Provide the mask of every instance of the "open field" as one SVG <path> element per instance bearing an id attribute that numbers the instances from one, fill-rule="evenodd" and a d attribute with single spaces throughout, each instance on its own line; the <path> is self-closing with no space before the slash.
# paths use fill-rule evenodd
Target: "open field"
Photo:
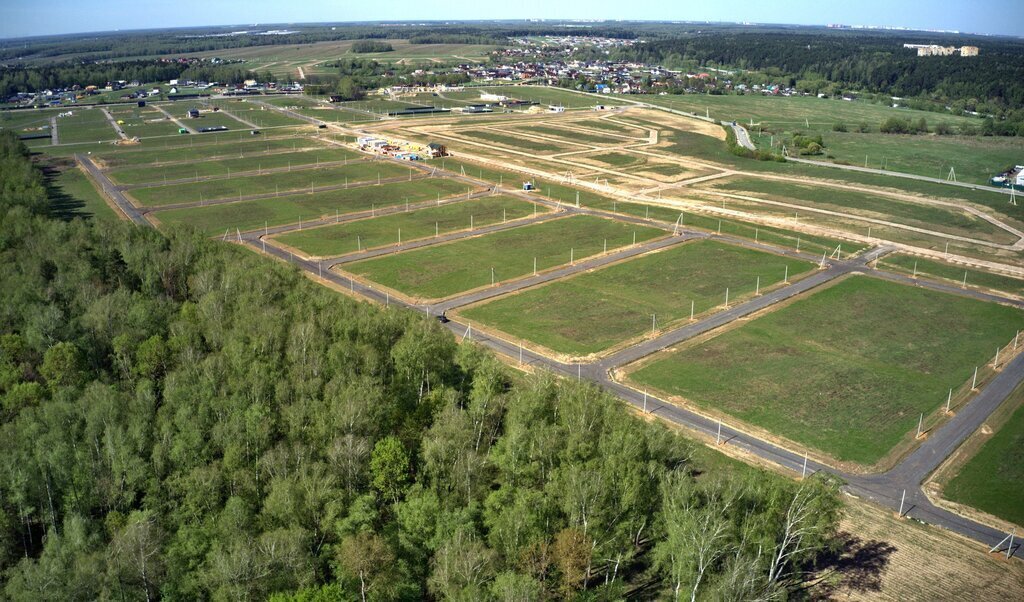
<path id="1" fill-rule="evenodd" d="M 175 114 L 172 110 L 168 109 L 173 115 L 182 121 L 185 125 L 198 131 L 201 128 L 223 126 L 231 130 L 238 130 L 249 129 L 244 124 L 226 114 L 203 109 L 198 118 L 189 118 L 185 115 L 187 109 L 184 104 L 172 108 L 179 108 L 179 114 Z"/>
<path id="2" fill-rule="evenodd" d="M 958 181 L 980 184 L 988 184 L 991 177 L 1010 166 L 1021 163 L 1021 158 L 1024 154 L 1024 142 L 1017 138 L 969 136 L 901 135 L 846 133 L 829 133 L 823 135 L 826 154 L 834 156 L 835 160 L 863 166 L 867 157 L 869 167 L 878 168 L 939 178 L 947 178 L 952 166 Z"/>
<path id="3" fill-rule="evenodd" d="M 970 377 L 975 367 L 991 360 L 997 346 L 1005 345 L 1024 324 L 1024 312 L 1008 307 L 856 275 L 733 329 L 727 329 L 708 339 L 660 355 L 641 365 L 629 376 L 630 380 L 724 413 L 822 451 L 839 460 L 871 465 L 882 458 L 917 425 L 919 414 L 930 413 L 942 405 L 950 388 L 958 388 Z"/>
<path id="4" fill-rule="evenodd" d="M 1019 405 L 1007 420 L 985 441 L 977 452 L 961 466 L 958 473 L 943 487 L 942 496 L 952 501 L 967 505 L 1015 524 L 1024 526 L 1024 488 L 1020 487 L 1024 479 L 1024 405 Z M 1019 401 L 1021 391 L 1015 393 Z"/>
<path id="5" fill-rule="evenodd" d="M 843 517 L 840 524 L 841 536 L 845 541 L 837 558 L 819 569 L 820 581 L 809 589 L 809 600 L 845 600 L 861 602 L 897 602 L 935 600 L 1009 600 L 1018 597 L 1024 578 L 1024 562 L 1009 562 L 985 553 L 985 549 L 980 544 L 942 529 L 922 524 L 914 520 L 902 520 L 895 517 L 893 512 L 853 498 L 845 498 Z"/>
<path id="6" fill-rule="evenodd" d="M 775 227 L 761 226 L 737 220 L 724 220 L 694 212 L 647 204 L 619 201 L 587 190 L 583 190 L 552 181 L 534 178 L 539 194 L 566 203 L 574 204 L 578 192 L 581 206 L 674 223 L 683 215 L 684 226 L 749 239 L 786 248 L 797 248 L 815 253 L 832 252 L 841 244 L 844 255 L 856 253 L 867 247 L 860 244 L 790 231 Z M 483 167 L 477 164 L 451 158 L 441 159 L 441 167 L 459 173 L 464 168 L 466 175 L 495 184 L 501 183 L 507 186 L 514 187 L 525 178 L 514 172 Z"/>
<path id="7" fill-rule="evenodd" d="M 305 121 L 284 114 L 278 111 L 245 101 L 235 100 L 216 100 L 208 102 L 210 106 L 217 106 L 235 116 L 245 120 L 261 128 L 306 125 Z"/>
<path id="8" fill-rule="evenodd" d="M 313 188 L 373 181 L 379 178 L 405 177 L 410 174 L 410 168 L 392 162 L 366 161 L 342 166 L 258 175 L 135 189 L 130 192 L 131 196 L 144 206 L 155 206 L 204 200 L 225 199 L 248 194 L 261 194 L 309 190 Z"/>
<path id="9" fill-rule="evenodd" d="M 325 122 L 336 123 L 370 122 L 378 120 L 376 116 L 361 112 L 326 107 L 297 108 L 293 112 Z"/>
<path id="10" fill-rule="evenodd" d="M 1016 241 L 1017 237 L 976 216 L 956 209 L 901 200 L 888 196 L 825 186 L 773 180 L 765 180 L 754 177 L 740 177 L 717 180 L 706 185 L 706 189 L 752 196 L 815 208 L 820 208 L 957 235 L 984 239 L 1009 244 Z"/>
<path id="11" fill-rule="evenodd" d="M 518 136 L 514 132 L 498 131 L 486 129 L 471 129 L 469 130 L 459 130 L 458 135 L 472 140 L 489 142 L 501 145 L 514 150 L 549 154 L 554 153 L 580 150 L 585 147 L 566 141 L 561 142 L 551 141 L 546 141 Z"/>
<path id="12" fill-rule="evenodd" d="M 761 123 L 762 127 L 780 129 L 825 130 L 830 131 L 835 123 L 842 122 L 852 129 L 861 123 L 865 123 L 876 133 L 881 122 L 890 117 L 917 120 L 924 117 L 930 125 L 945 123 L 955 127 L 968 123 L 979 126 L 981 119 L 971 117 L 899 108 L 859 101 L 852 102 L 834 99 L 820 99 L 816 97 L 779 97 L 756 94 L 744 95 L 693 95 L 639 96 L 637 100 L 678 110 L 696 113 L 703 116 L 709 112 L 713 119 L 730 121 L 734 120 L 748 127 L 753 119 L 754 129 Z"/>
<path id="13" fill-rule="evenodd" d="M 695 315 L 723 306 L 726 288 L 730 290 L 730 302 L 738 302 L 754 293 L 759 279 L 761 291 L 782 282 L 786 274 L 791 278 L 814 267 L 809 263 L 711 241 L 695 241 L 491 301 L 459 312 L 466 317 L 560 353 L 583 355 L 598 352 L 652 330 L 652 315 L 659 328 L 690 316 L 692 302 Z"/>
<path id="14" fill-rule="evenodd" d="M 311 256 L 336 256 L 360 250 L 399 243 L 399 232 L 403 241 L 408 241 L 486 225 L 528 216 L 534 214 L 534 204 L 506 196 L 489 196 L 487 197 L 341 224 L 292 232 L 275 237 L 280 242 Z"/>
<path id="15" fill-rule="evenodd" d="M 273 226 L 294 223 L 300 221 L 367 210 L 377 207 L 391 206 L 437 198 L 442 198 L 466 192 L 465 186 L 448 179 L 430 178 L 430 179 L 320 192 L 313 194 L 297 194 L 265 199 L 162 211 L 155 214 L 162 224 L 182 224 L 192 226 L 207 234 L 221 234 L 227 229 L 253 230 L 268 225 Z"/>
<path id="16" fill-rule="evenodd" d="M 636 243 L 663 235 L 664 231 L 590 216 L 573 216 L 439 245 L 347 264 L 342 267 L 347 271 L 416 298 L 442 298 L 491 284 L 493 267 L 495 283 L 532 274 L 535 259 L 538 272 L 569 263 L 571 258 L 579 260 L 602 252 L 604 239 L 610 250 L 631 244 L 635 235 Z"/>
<path id="17" fill-rule="evenodd" d="M 537 135 L 542 137 L 553 138 L 568 143 L 584 143 L 589 145 L 606 146 L 614 146 L 619 147 L 630 142 L 618 137 L 604 136 L 586 132 L 571 130 L 572 125 L 567 123 L 562 126 L 556 126 L 552 124 L 538 125 L 519 125 L 503 129 L 508 133 L 513 134 L 520 132 Z M 642 139 L 638 138 L 636 143 L 646 139 L 646 135 Z"/>
<path id="18" fill-rule="evenodd" d="M 219 175 L 227 176 L 242 171 L 294 167 L 362 158 L 367 156 L 352 150 L 335 147 L 329 147 L 320 149 L 290 152 L 286 151 L 254 157 L 237 157 L 216 159 L 210 158 L 189 163 L 177 163 L 164 166 L 145 166 L 126 168 L 111 171 L 109 175 L 113 181 L 124 184 L 158 183 L 161 179 L 172 180 L 186 178 Z"/>
<path id="19" fill-rule="evenodd" d="M 71 109 L 73 114 L 67 117 L 58 118 L 57 123 L 61 143 L 93 142 L 114 140 L 119 137 L 100 109 L 83 109 L 78 107 Z"/>
<path id="20" fill-rule="evenodd" d="M 556 105 L 571 109 L 581 108 L 591 109 L 597 104 L 603 104 L 607 106 L 619 106 L 627 104 L 614 98 L 600 98 L 578 94 L 570 91 L 546 87 L 522 85 L 512 86 L 488 86 L 467 88 L 463 91 L 445 93 L 444 97 L 453 99 L 478 101 L 481 92 L 487 92 L 521 100 L 537 102 L 542 105 Z"/>
<path id="21" fill-rule="evenodd" d="M 75 164 L 73 160 L 52 158 L 42 164 L 51 201 L 50 210 L 53 214 L 66 219 L 80 217 L 108 221 L 118 220 L 118 214 L 108 205 L 86 176 Z"/>
<path id="22" fill-rule="evenodd" d="M 966 287 L 971 288 L 982 288 L 1024 297 L 1024 280 L 983 271 L 972 269 L 966 269 L 958 265 L 902 254 L 891 254 L 884 257 L 879 263 L 879 268 L 910 274 L 916 273 L 919 278 L 941 281 L 954 284 L 962 284 L 966 273 Z"/>
<path id="23" fill-rule="evenodd" d="M 216 159 L 242 158 L 276 152 L 286 152 L 314 148 L 331 148 L 318 139 L 306 137 L 266 138 L 247 137 L 239 139 L 227 137 L 216 140 L 209 140 L 205 137 L 198 139 L 200 143 L 190 144 L 196 137 L 183 137 L 179 139 L 167 140 L 162 143 L 145 143 L 139 146 L 106 147 L 93 153 L 93 158 L 105 168 L 110 169 L 133 166 L 155 166 L 159 165 Z"/>

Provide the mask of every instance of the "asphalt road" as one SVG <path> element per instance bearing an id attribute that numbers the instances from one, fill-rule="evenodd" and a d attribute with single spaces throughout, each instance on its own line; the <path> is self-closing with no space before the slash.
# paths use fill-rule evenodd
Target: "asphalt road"
<path id="1" fill-rule="evenodd" d="M 103 171 L 98 168 L 88 155 L 76 152 L 75 159 L 101 187 L 103 191 L 118 207 L 129 220 L 138 225 L 152 226 L 152 223 L 146 220 L 142 212 L 132 204 L 118 188 L 109 179 Z"/>

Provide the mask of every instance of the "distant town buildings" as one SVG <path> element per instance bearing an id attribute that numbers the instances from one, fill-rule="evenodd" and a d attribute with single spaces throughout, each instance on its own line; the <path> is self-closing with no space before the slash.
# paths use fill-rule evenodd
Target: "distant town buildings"
<path id="1" fill-rule="evenodd" d="M 980 50 L 975 46 L 965 46 L 961 47 L 947 46 L 915 44 L 904 44 L 903 47 L 907 49 L 915 49 L 918 57 L 933 56 L 949 56 L 958 55 L 963 57 L 974 56 L 978 56 Z"/>

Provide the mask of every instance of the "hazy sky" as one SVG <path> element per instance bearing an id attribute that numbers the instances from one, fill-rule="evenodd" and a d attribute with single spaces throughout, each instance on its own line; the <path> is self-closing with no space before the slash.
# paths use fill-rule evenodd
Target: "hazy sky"
<path id="1" fill-rule="evenodd" d="M 45 34 L 206 25 L 383 20 L 497 19 L 502 18 L 690 20 L 773 23 L 818 24 L 831 23 L 904 26 L 919 29 L 945 29 L 969 32 L 1024 36 L 1024 0 L 664 0 L 660 1 L 640 0 L 520 0 L 512 2 L 481 2 L 477 0 L 421 0 L 417 2 L 366 2 L 354 0 L 173 0 L 0 0 L 0 38 L 20 37 Z"/>

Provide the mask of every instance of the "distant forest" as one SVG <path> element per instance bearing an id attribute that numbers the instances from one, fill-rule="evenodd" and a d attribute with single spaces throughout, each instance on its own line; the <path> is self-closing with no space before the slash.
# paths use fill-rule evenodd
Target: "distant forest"
<path id="1" fill-rule="evenodd" d="M 817 83 L 822 89 L 830 82 L 853 89 L 882 93 L 900 97 L 923 97 L 950 103 L 958 100 L 966 108 L 993 112 L 1024 107 L 1024 43 L 995 39 L 960 41 L 943 40 L 946 45 L 981 44 L 981 54 L 976 57 L 917 57 L 913 50 L 901 48 L 905 41 L 920 42 L 899 36 L 837 34 L 750 33 L 715 33 L 652 41 L 618 51 L 617 57 L 677 67 L 692 63 L 771 72 L 789 80 L 794 87 L 798 81 Z"/>

